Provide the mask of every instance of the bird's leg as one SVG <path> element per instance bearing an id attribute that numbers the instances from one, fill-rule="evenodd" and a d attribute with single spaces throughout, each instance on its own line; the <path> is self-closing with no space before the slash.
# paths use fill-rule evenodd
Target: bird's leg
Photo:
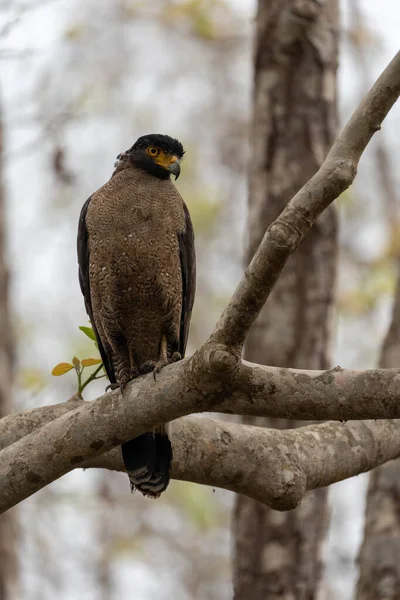
<path id="1" fill-rule="evenodd" d="M 129 364 L 129 358 L 123 355 L 119 355 L 113 362 L 114 372 L 115 370 L 115 377 L 118 383 L 110 383 L 105 389 L 105 391 L 111 390 L 112 391 L 118 389 L 123 393 L 126 386 L 130 379 L 135 377 L 131 374 L 131 370 Z"/>
<path id="2" fill-rule="evenodd" d="M 160 372 L 163 367 L 176 361 L 181 359 L 181 355 L 177 352 L 173 353 L 172 357 L 168 358 L 168 347 L 167 340 L 166 336 L 163 336 L 160 346 L 159 357 L 158 361 L 147 361 L 141 365 L 140 369 L 140 373 L 143 374 L 151 372 L 153 373 L 154 380 L 156 380 L 156 375 Z"/>

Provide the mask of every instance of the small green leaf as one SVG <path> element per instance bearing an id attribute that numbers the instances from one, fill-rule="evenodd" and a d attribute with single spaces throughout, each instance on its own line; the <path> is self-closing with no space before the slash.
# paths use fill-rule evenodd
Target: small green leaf
<path id="1" fill-rule="evenodd" d="M 96 338 L 94 332 L 92 328 L 87 326 L 80 326 L 79 328 L 85 335 L 91 339 L 91 340 L 96 341 Z"/>
<path id="2" fill-rule="evenodd" d="M 76 369 L 80 367 L 80 363 L 81 364 L 79 359 L 78 358 L 74 356 L 72 360 L 72 363 L 73 365 Z"/>
<path id="3" fill-rule="evenodd" d="M 97 365 L 101 363 L 102 362 L 101 359 L 91 358 L 87 358 L 89 359 L 83 359 L 81 362 L 82 366 L 85 367 Z"/>
<path id="4" fill-rule="evenodd" d="M 58 363 L 53 369 L 51 373 L 54 376 L 60 376 L 66 373 L 74 368 L 73 364 L 67 363 Z"/>

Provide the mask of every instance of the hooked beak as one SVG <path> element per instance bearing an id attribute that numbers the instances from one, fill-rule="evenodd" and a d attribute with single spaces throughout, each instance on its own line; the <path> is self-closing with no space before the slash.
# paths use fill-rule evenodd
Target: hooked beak
<path id="1" fill-rule="evenodd" d="M 174 156 L 175 159 L 170 165 L 168 168 L 169 171 L 175 176 L 175 180 L 177 180 L 180 174 L 180 164 L 179 160 L 175 157 Z"/>

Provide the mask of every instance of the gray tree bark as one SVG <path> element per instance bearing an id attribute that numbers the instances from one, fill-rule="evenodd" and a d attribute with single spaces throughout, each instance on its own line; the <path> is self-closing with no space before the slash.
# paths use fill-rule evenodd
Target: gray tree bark
<path id="1" fill-rule="evenodd" d="M 356 595 L 356 600 L 398 600 L 400 592 L 400 460 L 387 463 L 371 472 L 367 497 L 366 518 L 363 543 L 359 555 L 359 577 Z M 400 364 L 400 262 L 399 272 L 391 323 L 388 330 L 382 349 L 380 363 L 383 368 L 390 368 Z"/>
<path id="2" fill-rule="evenodd" d="M 320 3 L 313 1 L 298 2 L 294 0 L 259 0 L 255 56 L 255 81 L 249 199 L 249 238 L 247 261 L 251 260 L 266 230 L 301 186 L 317 171 L 328 152 L 337 131 L 336 106 L 336 77 L 338 42 L 338 8 L 336 0 Z M 245 357 L 249 360 L 275 366 L 320 369 L 330 366 L 329 344 L 336 269 L 337 225 L 335 210 L 332 206 L 317 222 L 286 265 L 268 301 L 250 332 L 245 345 Z M 234 517 L 235 551 L 234 576 L 235 596 L 236 600 L 261 599 L 310 600 L 315 598 L 321 571 L 321 545 L 328 521 L 326 489 L 319 489 L 296 509 L 284 514 L 278 513 L 244 496 L 237 497 Z M 299 422 L 246 418 L 246 423 L 284 428 L 295 428 Z"/>
<path id="3" fill-rule="evenodd" d="M 356 600 L 396 600 L 400 594 L 400 509 L 399 505 L 400 493 L 400 461 L 393 461 L 371 472 L 368 489 L 363 542 L 359 554 L 359 576 L 356 593 Z M 376 170 L 387 220 L 387 225 L 389 244 L 394 244 L 398 236 L 399 216 L 399 199 L 390 164 L 390 153 L 382 135 L 375 145 L 375 154 Z M 398 279 L 395 294 L 391 321 L 381 350 L 380 365 L 383 368 L 397 367 L 400 363 L 400 260 L 398 260 Z M 368 62 L 364 49 L 357 36 L 353 36 L 352 45 L 361 75 L 361 80 L 364 93 L 370 82 Z M 361 32 L 366 28 L 359 0 L 352 0 L 351 5 L 351 23 L 353 30 Z"/>
<path id="4" fill-rule="evenodd" d="M 0 419 L 12 412 L 12 366 L 13 360 L 11 323 L 8 296 L 8 272 L 5 255 L 5 233 L 6 229 L 5 216 L 5 204 L 1 161 L 0 164 L 0 324 L 1 328 L 0 343 Z M 0 600 L 12 600 L 17 598 L 17 573 L 18 573 L 16 556 L 17 534 L 17 521 L 16 508 L 0 516 Z M 0 162 L 3 152 L 3 144 L 2 115 L 0 110 Z"/>

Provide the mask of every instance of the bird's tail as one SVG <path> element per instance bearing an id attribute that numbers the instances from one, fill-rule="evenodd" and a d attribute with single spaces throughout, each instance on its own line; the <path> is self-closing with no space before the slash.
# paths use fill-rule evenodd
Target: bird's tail
<path id="1" fill-rule="evenodd" d="M 163 426 L 151 432 L 147 432 L 127 442 L 122 445 L 122 454 L 125 467 L 129 476 L 132 490 L 137 489 L 144 495 L 153 498 L 158 498 L 163 491 L 167 488 L 170 480 L 170 473 L 172 458 L 172 448 L 170 440 L 168 436 L 167 426 Z"/>

